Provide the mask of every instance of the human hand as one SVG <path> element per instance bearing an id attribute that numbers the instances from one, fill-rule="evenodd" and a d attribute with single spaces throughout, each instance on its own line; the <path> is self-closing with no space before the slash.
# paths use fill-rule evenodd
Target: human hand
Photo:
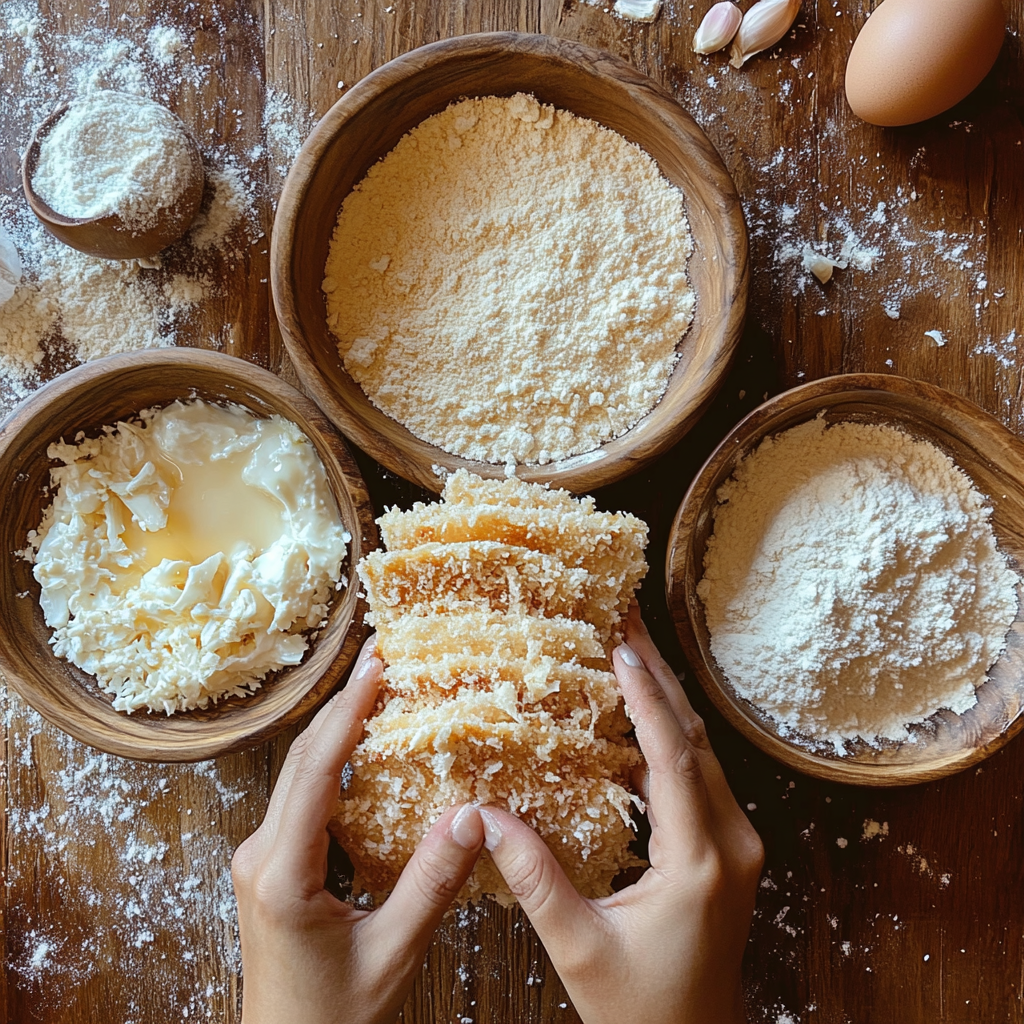
<path id="1" fill-rule="evenodd" d="M 260 827 L 238 847 L 232 862 L 232 876 L 238 904 L 243 973 L 243 1024 L 391 1024 L 397 1016 L 421 966 L 434 931 L 473 868 L 484 839 L 481 817 L 475 807 L 452 808 L 430 829 L 406 867 L 389 899 L 375 911 L 360 910 L 339 900 L 325 889 L 329 840 L 327 824 L 337 805 L 342 769 L 362 735 L 363 721 L 374 706 L 382 676 L 382 663 L 375 655 L 375 638 L 365 643 L 347 686 L 324 707 L 290 748 Z"/>
<path id="2" fill-rule="evenodd" d="M 531 921 L 580 1016 L 588 1024 L 612 1024 L 641 1019 L 647 1024 L 741 1024 L 745 1019 L 741 983 L 741 963 L 752 916 L 763 857 L 761 841 L 736 802 L 709 744 L 702 720 L 695 714 L 673 672 L 658 652 L 634 604 L 627 622 L 626 643 L 613 653 L 614 670 L 648 764 L 648 810 L 652 831 L 649 850 L 650 867 L 638 882 L 606 898 L 588 901 L 579 895 L 541 838 L 518 818 L 499 808 L 482 808 L 487 846 L 495 863 Z"/>

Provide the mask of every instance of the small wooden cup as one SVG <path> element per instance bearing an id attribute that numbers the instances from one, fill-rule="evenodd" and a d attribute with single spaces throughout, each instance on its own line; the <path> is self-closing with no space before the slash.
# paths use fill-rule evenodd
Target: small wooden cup
<path id="1" fill-rule="evenodd" d="M 978 704 L 962 715 L 941 710 L 925 723 L 911 728 L 913 741 L 885 744 L 880 750 L 860 742 L 844 757 L 780 735 L 772 719 L 738 695 L 712 655 L 704 607 L 697 593 L 719 489 L 740 462 L 765 439 L 824 413 L 825 422 L 850 421 L 887 424 L 934 444 L 953 459 L 991 503 L 993 529 L 1000 549 L 1018 574 L 1024 566 L 1024 444 L 993 417 L 965 399 L 927 383 L 883 374 L 853 374 L 826 378 L 787 391 L 754 410 L 728 434 L 699 472 L 681 503 L 670 534 L 666 566 L 667 599 L 682 646 L 703 687 L 722 714 L 752 743 L 791 768 L 830 781 L 876 786 L 896 786 L 935 780 L 975 764 L 1004 746 L 1024 726 L 1024 589 L 1018 586 L 1018 611 L 1007 638 L 1007 647 L 977 692 Z"/>
<path id="2" fill-rule="evenodd" d="M 370 497 L 353 458 L 334 428 L 310 401 L 270 372 L 233 356 L 196 349 L 167 349 L 117 355 L 76 367 L 35 392 L 0 426 L 0 492 L 6 497 L 0 528 L 0 671 L 34 709 L 74 738 L 109 753 L 146 761 L 181 762 L 204 760 L 261 743 L 312 711 L 335 689 L 367 634 L 363 622 L 365 607 L 354 565 L 378 543 Z M 94 677 L 54 655 L 49 643 L 52 632 L 45 622 L 38 601 L 40 590 L 29 563 L 15 553 L 26 548 L 28 531 L 38 528 L 44 508 L 50 503 L 48 445 L 62 438 L 71 440 L 80 430 L 94 437 L 103 426 L 133 417 L 145 408 L 193 398 L 240 405 L 261 416 L 279 414 L 297 424 L 314 446 L 323 463 L 345 527 L 352 537 L 343 571 L 346 587 L 336 594 L 325 626 L 316 634 L 302 663 L 270 675 L 253 696 L 226 698 L 210 708 L 172 714 L 115 711 Z"/>
<path id="3" fill-rule="evenodd" d="M 330 242 L 342 201 L 373 164 L 387 154 L 409 130 L 461 97 L 532 93 L 539 100 L 594 120 L 638 144 L 656 160 L 665 178 L 682 189 L 695 245 L 687 270 L 697 298 L 694 321 L 679 345 L 680 356 L 662 401 L 630 431 L 590 452 L 544 466 L 520 467 L 518 476 L 583 493 L 637 471 L 677 442 L 704 413 L 728 369 L 742 330 L 748 285 L 747 238 L 737 191 L 716 150 L 691 117 L 659 86 L 624 61 L 579 43 L 531 34 L 492 33 L 464 36 L 427 45 L 396 58 L 360 81 L 326 113 L 302 148 L 286 180 L 275 219 L 271 250 L 272 289 L 287 349 L 306 390 L 345 434 L 390 470 L 434 492 L 442 485 L 432 467 L 466 468 L 488 478 L 504 476 L 504 466 L 462 459 L 422 440 L 375 407 L 346 371 L 326 321 L 326 307 L 321 288 Z"/>
<path id="4" fill-rule="evenodd" d="M 151 257 L 182 238 L 193 222 L 201 206 L 205 182 L 205 171 L 197 143 L 182 123 L 181 128 L 189 146 L 190 174 L 186 186 L 174 203 L 159 210 L 154 225 L 137 233 L 128 227 L 116 213 L 92 218 L 71 218 L 53 210 L 36 192 L 32 183 L 39 157 L 40 142 L 66 112 L 69 104 L 64 104 L 51 113 L 38 127 L 26 151 L 22 164 L 22 187 L 29 206 L 48 232 L 68 246 L 95 257 L 120 260 Z"/>

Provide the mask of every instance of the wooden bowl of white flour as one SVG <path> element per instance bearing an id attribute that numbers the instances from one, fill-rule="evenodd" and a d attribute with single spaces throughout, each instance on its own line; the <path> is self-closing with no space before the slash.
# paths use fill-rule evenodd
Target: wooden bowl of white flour
<path id="1" fill-rule="evenodd" d="M 998 421 L 966 400 L 930 384 L 889 375 L 858 374 L 825 378 L 780 394 L 751 413 L 725 438 L 692 482 L 673 523 L 666 565 L 667 597 L 681 643 L 703 687 L 725 717 L 750 741 L 788 766 L 827 780 L 888 787 L 934 780 L 973 765 L 1007 743 L 1024 725 L 1024 626 L 1020 574 L 1024 564 L 1024 444 Z"/>
<path id="2" fill-rule="evenodd" d="M 440 490 L 437 468 L 497 477 L 514 470 L 521 478 L 583 492 L 632 473 L 678 442 L 706 409 L 729 367 L 742 328 L 747 292 L 747 239 L 737 192 L 715 149 L 690 116 L 659 86 L 616 57 L 576 43 L 537 35 L 494 33 L 445 40 L 402 55 L 356 84 L 322 119 L 302 149 L 287 179 L 276 214 L 271 256 L 273 294 L 284 339 L 303 386 L 339 428 L 385 467 L 429 489 Z M 403 211 L 374 193 L 402 148 L 419 147 L 432 137 L 437 155 L 421 161 L 403 195 L 402 166 L 391 176 Z M 493 119 L 503 109 L 520 136 L 552 127 L 565 153 L 544 163 Z M 682 228 L 651 212 L 664 198 L 647 178 L 648 168 L 675 197 Z M 481 187 L 459 162 L 494 151 Z M 610 185 L 597 185 L 606 164 Z M 436 164 L 438 188 L 428 187 Z"/>

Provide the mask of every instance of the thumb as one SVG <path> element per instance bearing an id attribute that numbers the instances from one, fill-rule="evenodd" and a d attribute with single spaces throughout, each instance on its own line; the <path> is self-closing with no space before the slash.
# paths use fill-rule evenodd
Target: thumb
<path id="1" fill-rule="evenodd" d="M 478 807 L 468 804 L 445 812 L 423 838 L 401 874 L 390 896 L 365 922 L 388 945 L 398 944 L 405 949 L 421 947 L 425 951 L 431 937 L 472 871 L 484 842 L 484 831 Z"/>
<path id="2" fill-rule="evenodd" d="M 486 847 L 496 867 L 529 918 L 542 942 L 557 966 L 560 950 L 568 943 L 575 943 L 582 931 L 592 927 L 594 912 L 590 903 L 579 894 L 548 847 L 536 832 L 515 816 L 499 808 L 489 806 L 480 809 L 486 836 Z"/>

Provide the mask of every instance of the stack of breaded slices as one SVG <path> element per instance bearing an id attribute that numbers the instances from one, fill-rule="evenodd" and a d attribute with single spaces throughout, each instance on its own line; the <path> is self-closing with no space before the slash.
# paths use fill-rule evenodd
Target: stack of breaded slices
<path id="1" fill-rule="evenodd" d="M 646 571 L 647 525 L 631 515 L 595 512 L 594 501 L 515 480 L 485 481 L 462 470 L 449 478 L 440 503 L 389 511 L 379 521 L 387 551 L 372 552 L 359 566 L 385 667 L 382 695 L 344 776 L 342 794 L 332 828 L 355 864 L 357 886 L 376 895 L 388 892 L 429 826 L 452 804 L 470 802 L 507 807 L 539 832 L 584 896 L 606 895 L 620 869 L 639 863 L 627 848 L 632 836 L 627 775 L 640 759 L 608 660 L 633 594 Z M 465 900 L 486 892 L 510 903 L 510 893 L 486 854 L 462 895 Z"/>

